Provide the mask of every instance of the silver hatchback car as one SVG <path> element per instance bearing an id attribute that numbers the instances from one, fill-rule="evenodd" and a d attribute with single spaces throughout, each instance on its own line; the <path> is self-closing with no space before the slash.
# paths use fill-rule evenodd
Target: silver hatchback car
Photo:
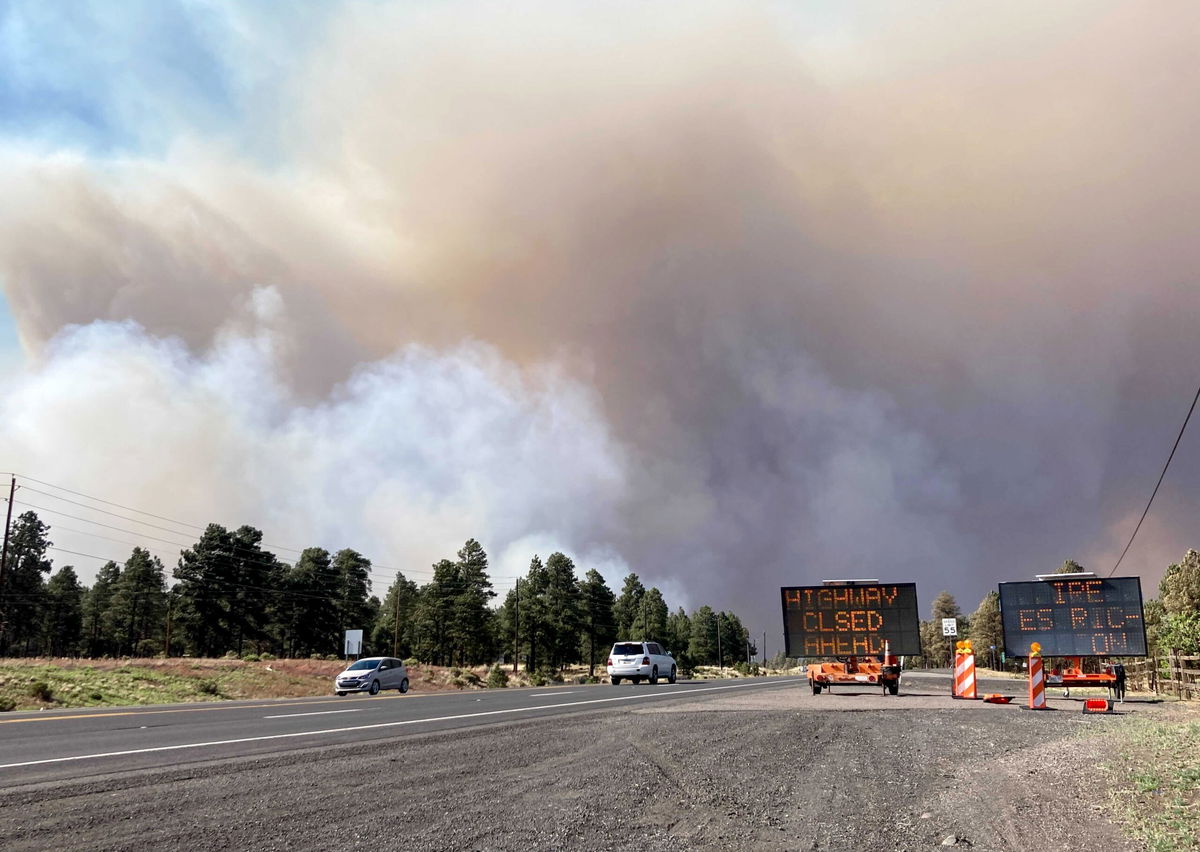
<path id="1" fill-rule="evenodd" d="M 402 693 L 407 693 L 409 686 L 406 666 L 401 660 L 393 658 L 371 657 L 358 660 L 349 666 L 335 678 L 335 694 L 343 696 L 350 692 L 366 692 L 374 696 L 382 689 L 396 689 Z"/>

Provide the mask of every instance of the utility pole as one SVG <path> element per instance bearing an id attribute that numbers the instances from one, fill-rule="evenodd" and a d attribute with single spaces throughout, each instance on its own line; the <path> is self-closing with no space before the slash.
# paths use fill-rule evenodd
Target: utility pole
<path id="1" fill-rule="evenodd" d="M 172 589 L 167 592 L 167 607 L 165 637 L 164 650 L 164 656 L 170 659 L 171 632 L 172 626 L 172 612 L 174 596 L 174 590 Z"/>
<path id="2" fill-rule="evenodd" d="M 518 673 L 519 659 L 519 643 L 520 626 L 519 615 L 520 585 L 520 578 L 518 577 L 515 583 L 514 608 L 514 648 L 513 671 L 514 675 Z"/>
<path id="3" fill-rule="evenodd" d="M 400 621 L 400 597 L 399 576 L 393 588 L 395 598 L 394 621 L 394 631 L 393 656 L 398 658 L 399 619 Z"/>
<path id="4" fill-rule="evenodd" d="M 764 630 L 763 637 L 763 646 L 762 650 L 763 664 L 763 668 L 766 669 L 767 665 L 767 643 L 767 634 Z"/>
<path id="5" fill-rule="evenodd" d="M 719 666 L 723 671 L 723 654 L 721 648 L 721 640 L 720 623 L 719 614 L 716 617 L 717 636 L 718 652 L 718 658 Z"/>
<path id="6" fill-rule="evenodd" d="M 4 588 L 6 576 L 7 558 L 12 512 L 16 486 L 14 474 L 10 484 L 10 494 L 8 499 L 7 514 L 4 532 L 2 553 L 0 551 L 0 648 L 5 648 L 6 644 L 3 639 L 7 626 L 7 615 L 4 603 Z"/>

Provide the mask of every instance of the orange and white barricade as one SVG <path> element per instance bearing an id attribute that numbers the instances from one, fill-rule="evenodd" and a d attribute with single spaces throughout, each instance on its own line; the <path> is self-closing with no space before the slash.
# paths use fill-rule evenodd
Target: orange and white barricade
<path id="1" fill-rule="evenodd" d="M 975 672 L 975 659 L 971 645 L 970 640 L 965 640 L 958 643 L 954 676 L 954 684 L 953 697 L 963 699 L 978 699 Z"/>
<path id="2" fill-rule="evenodd" d="M 1029 709 L 1040 710 L 1048 710 L 1045 694 L 1045 679 L 1043 667 L 1043 662 L 1040 652 L 1040 644 L 1035 642 L 1031 646 L 1031 651 L 1028 662 L 1029 680 Z"/>

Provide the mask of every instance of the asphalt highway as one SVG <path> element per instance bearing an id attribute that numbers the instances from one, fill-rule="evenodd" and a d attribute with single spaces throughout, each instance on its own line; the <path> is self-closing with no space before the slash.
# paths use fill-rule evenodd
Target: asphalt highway
<path id="1" fill-rule="evenodd" d="M 773 678 L 680 682 L 676 684 L 568 685 L 545 688 L 505 689 L 448 693 L 421 693 L 418 686 L 404 696 L 391 691 L 379 695 L 125 707 L 6 714 L 0 721 L 0 788 L 140 770 L 175 767 L 192 762 L 250 755 L 266 755 L 303 748 L 396 739 L 405 735 L 472 727 L 494 723 L 707 697 L 797 685 L 803 678 Z"/>

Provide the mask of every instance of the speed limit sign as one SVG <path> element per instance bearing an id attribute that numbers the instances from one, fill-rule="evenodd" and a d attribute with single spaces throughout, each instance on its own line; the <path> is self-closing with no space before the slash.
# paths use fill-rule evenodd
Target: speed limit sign
<path id="1" fill-rule="evenodd" d="M 957 636 L 957 618 L 943 618 L 942 623 L 943 635 L 948 637 Z"/>

